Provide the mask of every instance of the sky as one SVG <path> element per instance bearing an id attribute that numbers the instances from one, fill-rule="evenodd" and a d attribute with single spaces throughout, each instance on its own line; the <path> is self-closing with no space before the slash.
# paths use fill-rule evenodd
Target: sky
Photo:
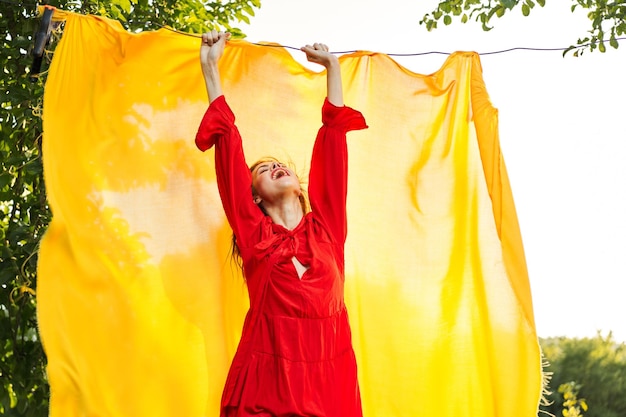
<path id="1" fill-rule="evenodd" d="M 488 55 L 481 54 L 515 47 L 552 48 L 567 47 L 586 35 L 591 25 L 584 12 L 570 13 L 571 1 L 548 2 L 544 8 L 536 6 L 527 18 L 516 10 L 493 22 L 494 29 L 485 33 L 477 23 L 462 24 L 458 21 L 429 33 L 418 21 L 436 6 L 437 1 L 393 0 L 380 1 L 366 0 L 264 0 L 249 25 L 240 25 L 250 42 L 268 41 L 296 47 L 315 42 L 327 43 L 332 51 L 361 50 L 391 54 L 403 53 L 473 51 L 480 53 L 484 79 L 492 102 L 499 112 L 500 143 L 509 175 L 526 254 L 538 336 L 592 337 L 612 333 L 615 340 L 626 343 L 626 123 L 626 110 L 626 40 L 622 40 L 617 50 L 607 46 L 607 53 L 587 52 L 581 57 L 563 56 L 560 51 L 517 51 Z M 392 58 L 412 72 L 428 74 L 438 71 L 447 55 L 432 55 Z M 297 61 L 309 66 L 299 51 L 290 51 Z"/>

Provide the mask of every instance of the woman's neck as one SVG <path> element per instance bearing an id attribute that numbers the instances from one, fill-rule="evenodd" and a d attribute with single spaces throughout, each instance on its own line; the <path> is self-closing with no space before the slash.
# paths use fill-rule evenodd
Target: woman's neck
<path id="1" fill-rule="evenodd" d="M 299 200 L 296 198 L 295 200 L 285 201 L 280 204 L 276 204 L 271 206 L 264 206 L 264 209 L 271 218 L 274 223 L 282 226 L 289 230 L 292 230 L 299 225 L 304 215 L 302 207 Z"/>

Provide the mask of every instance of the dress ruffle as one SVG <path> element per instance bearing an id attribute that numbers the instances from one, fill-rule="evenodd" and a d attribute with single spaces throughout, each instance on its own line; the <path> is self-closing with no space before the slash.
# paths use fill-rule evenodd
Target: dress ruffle
<path id="1" fill-rule="evenodd" d="M 334 106 L 326 97 L 322 109 L 322 123 L 329 127 L 343 130 L 345 132 L 356 130 L 366 129 L 368 127 L 362 113 L 347 106 Z"/>
<path id="2" fill-rule="evenodd" d="M 225 98 L 222 94 L 210 104 L 203 117 L 195 139 L 196 146 L 203 152 L 215 145 L 218 138 L 228 134 L 235 122 L 235 116 L 226 102 Z"/>

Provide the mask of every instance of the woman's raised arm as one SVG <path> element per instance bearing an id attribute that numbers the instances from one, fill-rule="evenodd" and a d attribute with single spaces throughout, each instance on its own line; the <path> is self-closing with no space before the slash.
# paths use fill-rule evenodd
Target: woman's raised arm
<path id="1" fill-rule="evenodd" d="M 210 102 L 223 95 L 219 70 L 218 63 L 223 53 L 226 41 L 231 35 L 226 32 L 218 32 L 214 29 L 213 31 L 202 35 L 202 42 L 200 50 L 200 57 L 201 65 Z"/>
<path id="2" fill-rule="evenodd" d="M 331 54 L 327 45 L 319 43 L 315 43 L 312 45 L 306 45 L 300 49 L 305 52 L 308 61 L 320 64 L 326 68 L 327 72 L 327 97 L 329 102 L 338 107 L 344 106 L 343 97 L 341 71 L 338 59 L 335 55 Z"/>

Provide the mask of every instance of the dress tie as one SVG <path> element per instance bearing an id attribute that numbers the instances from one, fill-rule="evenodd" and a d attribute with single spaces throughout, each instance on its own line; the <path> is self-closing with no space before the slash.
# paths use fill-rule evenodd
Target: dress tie
<path id="1" fill-rule="evenodd" d="M 295 236 L 298 232 L 302 233 L 300 225 L 292 230 L 288 230 L 278 224 L 271 223 L 272 235 L 256 244 L 254 248 L 262 253 L 267 257 L 274 256 L 290 259 L 295 256 L 303 265 L 310 265 L 311 259 L 310 251 L 302 250 L 300 240 Z"/>

